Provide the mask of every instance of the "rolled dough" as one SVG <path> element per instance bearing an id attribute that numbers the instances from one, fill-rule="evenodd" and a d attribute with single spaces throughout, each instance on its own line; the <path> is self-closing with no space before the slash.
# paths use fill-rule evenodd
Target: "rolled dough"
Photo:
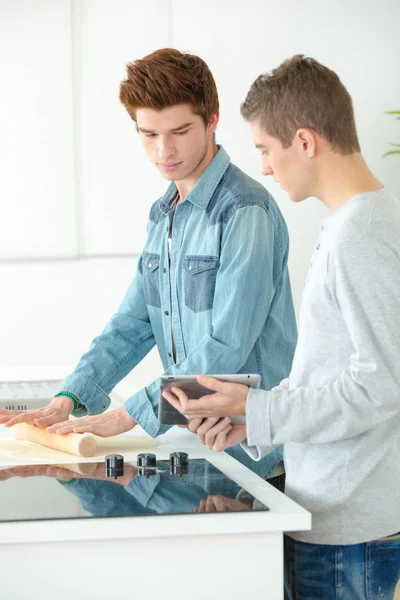
<path id="1" fill-rule="evenodd" d="M 78 457 L 74 455 L 28 442 L 12 439 L 0 439 L 0 467 L 5 466 L 27 465 L 32 463 L 43 464 L 59 464 L 97 462 L 104 460 L 104 456 L 108 454 L 122 454 L 126 460 L 135 460 L 138 453 L 158 445 L 158 441 L 154 439 L 138 435 L 121 435 L 108 438 L 103 438 L 95 436 L 98 446 L 98 452 L 90 458 Z"/>

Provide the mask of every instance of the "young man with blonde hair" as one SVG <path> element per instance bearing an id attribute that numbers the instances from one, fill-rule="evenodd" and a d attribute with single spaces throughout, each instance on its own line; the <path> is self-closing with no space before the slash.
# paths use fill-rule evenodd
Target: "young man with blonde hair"
<path id="1" fill-rule="evenodd" d="M 59 433 L 90 431 L 101 436 L 111 436 L 130 430 L 138 423 L 153 437 L 167 430 L 158 424 L 159 379 L 129 397 L 121 408 L 101 415 L 110 403 L 109 394 L 115 385 L 133 369 L 156 343 L 166 375 L 192 374 L 201 371 L 211 373 L 260 373 L 263 388 L 270 389 L 289 373 L 296 340 L 296 327 L 287 266 L 288 252 L 288 234 L 284 220 L 273 198 L 262 186 L 233 165 L 224 149 L 215 144 L 215 132 L 219 117 L 218 93 L 213 77 L 206 63 L 199 57 L 173 49 L 161 49 L 127 66 L 127 79 L 121 83 L 120 99 L 135 124 L 144 148 L 155 167 L 170 184 L 164 196 L 153 204 L 150 212 L 147 241 L 138 263 L 137 272 L 120 308 L 78 364 L 74 372 L 64 380 L 60 393 L 44 410 L 27 414 L 3 414 L 0 419 L 9 426 L 17 422 L 29 420 Z M 264 477 L 270 475 L 281 460 L 281 449 L 256 465 L 239 445 L 230 453 Z M 74 407 L 76 416 L 90 414 L 78 420 L 67 420 Z M 193 423 L 188 428 L 201 433 L 201 424 Z"/>
<path id="2" fill-rule="evenodd" d="M 220 451 L 240 442 L 257 461 L 279 444 L 284 444 L 287 495 L 312 512 L 312 531 L 287 535 L 285 541 L 285 591 L 288 600 L 374 599 L 391 600 L 400 574 L 400 368 L 400 203 L 373 175 L 361 154 L 356 131 L 351 97 L 335 73 L 315 60 L 299 55 L 285 62 L 270 74 L 261 75 L 253 84 L 242 107 L 242 115 L 250 122 L 255 144 L 262 154 L 262 172 L 273 177 L 296 203 L 312 196 L 319 198 L 332 212 L 322 223 L 308 272 L 301 306 L 299 338 L 290 375 L 271 391 L 249 391 L 243 386 L 222 383 L 204 375 L 198 379 L 217 394 L 192 402 L 178 390 L 167 398 L 189 418 L 246 415 L 246 426 L 221 422 L 211 427 L 210 420 L 204 438 L 210 447 Z"/>

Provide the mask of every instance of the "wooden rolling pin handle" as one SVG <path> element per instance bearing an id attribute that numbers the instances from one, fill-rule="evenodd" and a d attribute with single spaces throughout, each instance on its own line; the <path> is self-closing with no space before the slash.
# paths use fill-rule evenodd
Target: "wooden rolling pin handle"
<path id="1" fill-rule="evenodd" d="M 14 425 L 11 429 L 14 435 L 17 439 L 31 442 L 68 453 L 84 457 L 91 457 L 97 452 L 97 445 L 96 441 L 92 436 L 84 434 L 76 434 L 74 433 L 62 435 L 54 433 L 50 433 L 44 428 L 25 423 Z"/>

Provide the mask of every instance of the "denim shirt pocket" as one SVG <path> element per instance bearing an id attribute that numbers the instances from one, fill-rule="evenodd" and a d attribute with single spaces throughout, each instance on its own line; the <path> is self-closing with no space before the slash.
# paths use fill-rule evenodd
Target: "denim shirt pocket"
<path id="1" fill-rule="evenodd" d="M 200 312 L 212 309 L 215 289 L 218 262 L 218 258 L 214 256 L 199 256 L 189 255 L 184 258 L 183 264 L 184 274 L 184 285 L 185 305 L 194 312 Z"/>
<path id="2" fill-rule="evenodd" d="M 160 277 L 159 272 L 160 260 L 160 256 L 161 255 L 144 251 L 142 263 L 143 267 L 143 288 L 145 300 L 147 305 L 161 308 L 160 289 Z"/>

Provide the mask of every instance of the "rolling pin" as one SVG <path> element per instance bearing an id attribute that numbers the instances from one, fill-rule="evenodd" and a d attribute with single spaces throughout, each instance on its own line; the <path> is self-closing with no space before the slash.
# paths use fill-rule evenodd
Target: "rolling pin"
<path id="1" fill-rule="evenodd" d="M 73 433 L 62 435 L 54 433 L 50 433 L 44 428 L 25 423 L 21 423 L 13 426 L 11 430 L 16 439 L 32 442 L 44 446 L 72 454 L 84 457 L 91 457 L 97 452 L 97 445 L 96 441 L 92 436 L 85 434 L 79 434 Z"/>

